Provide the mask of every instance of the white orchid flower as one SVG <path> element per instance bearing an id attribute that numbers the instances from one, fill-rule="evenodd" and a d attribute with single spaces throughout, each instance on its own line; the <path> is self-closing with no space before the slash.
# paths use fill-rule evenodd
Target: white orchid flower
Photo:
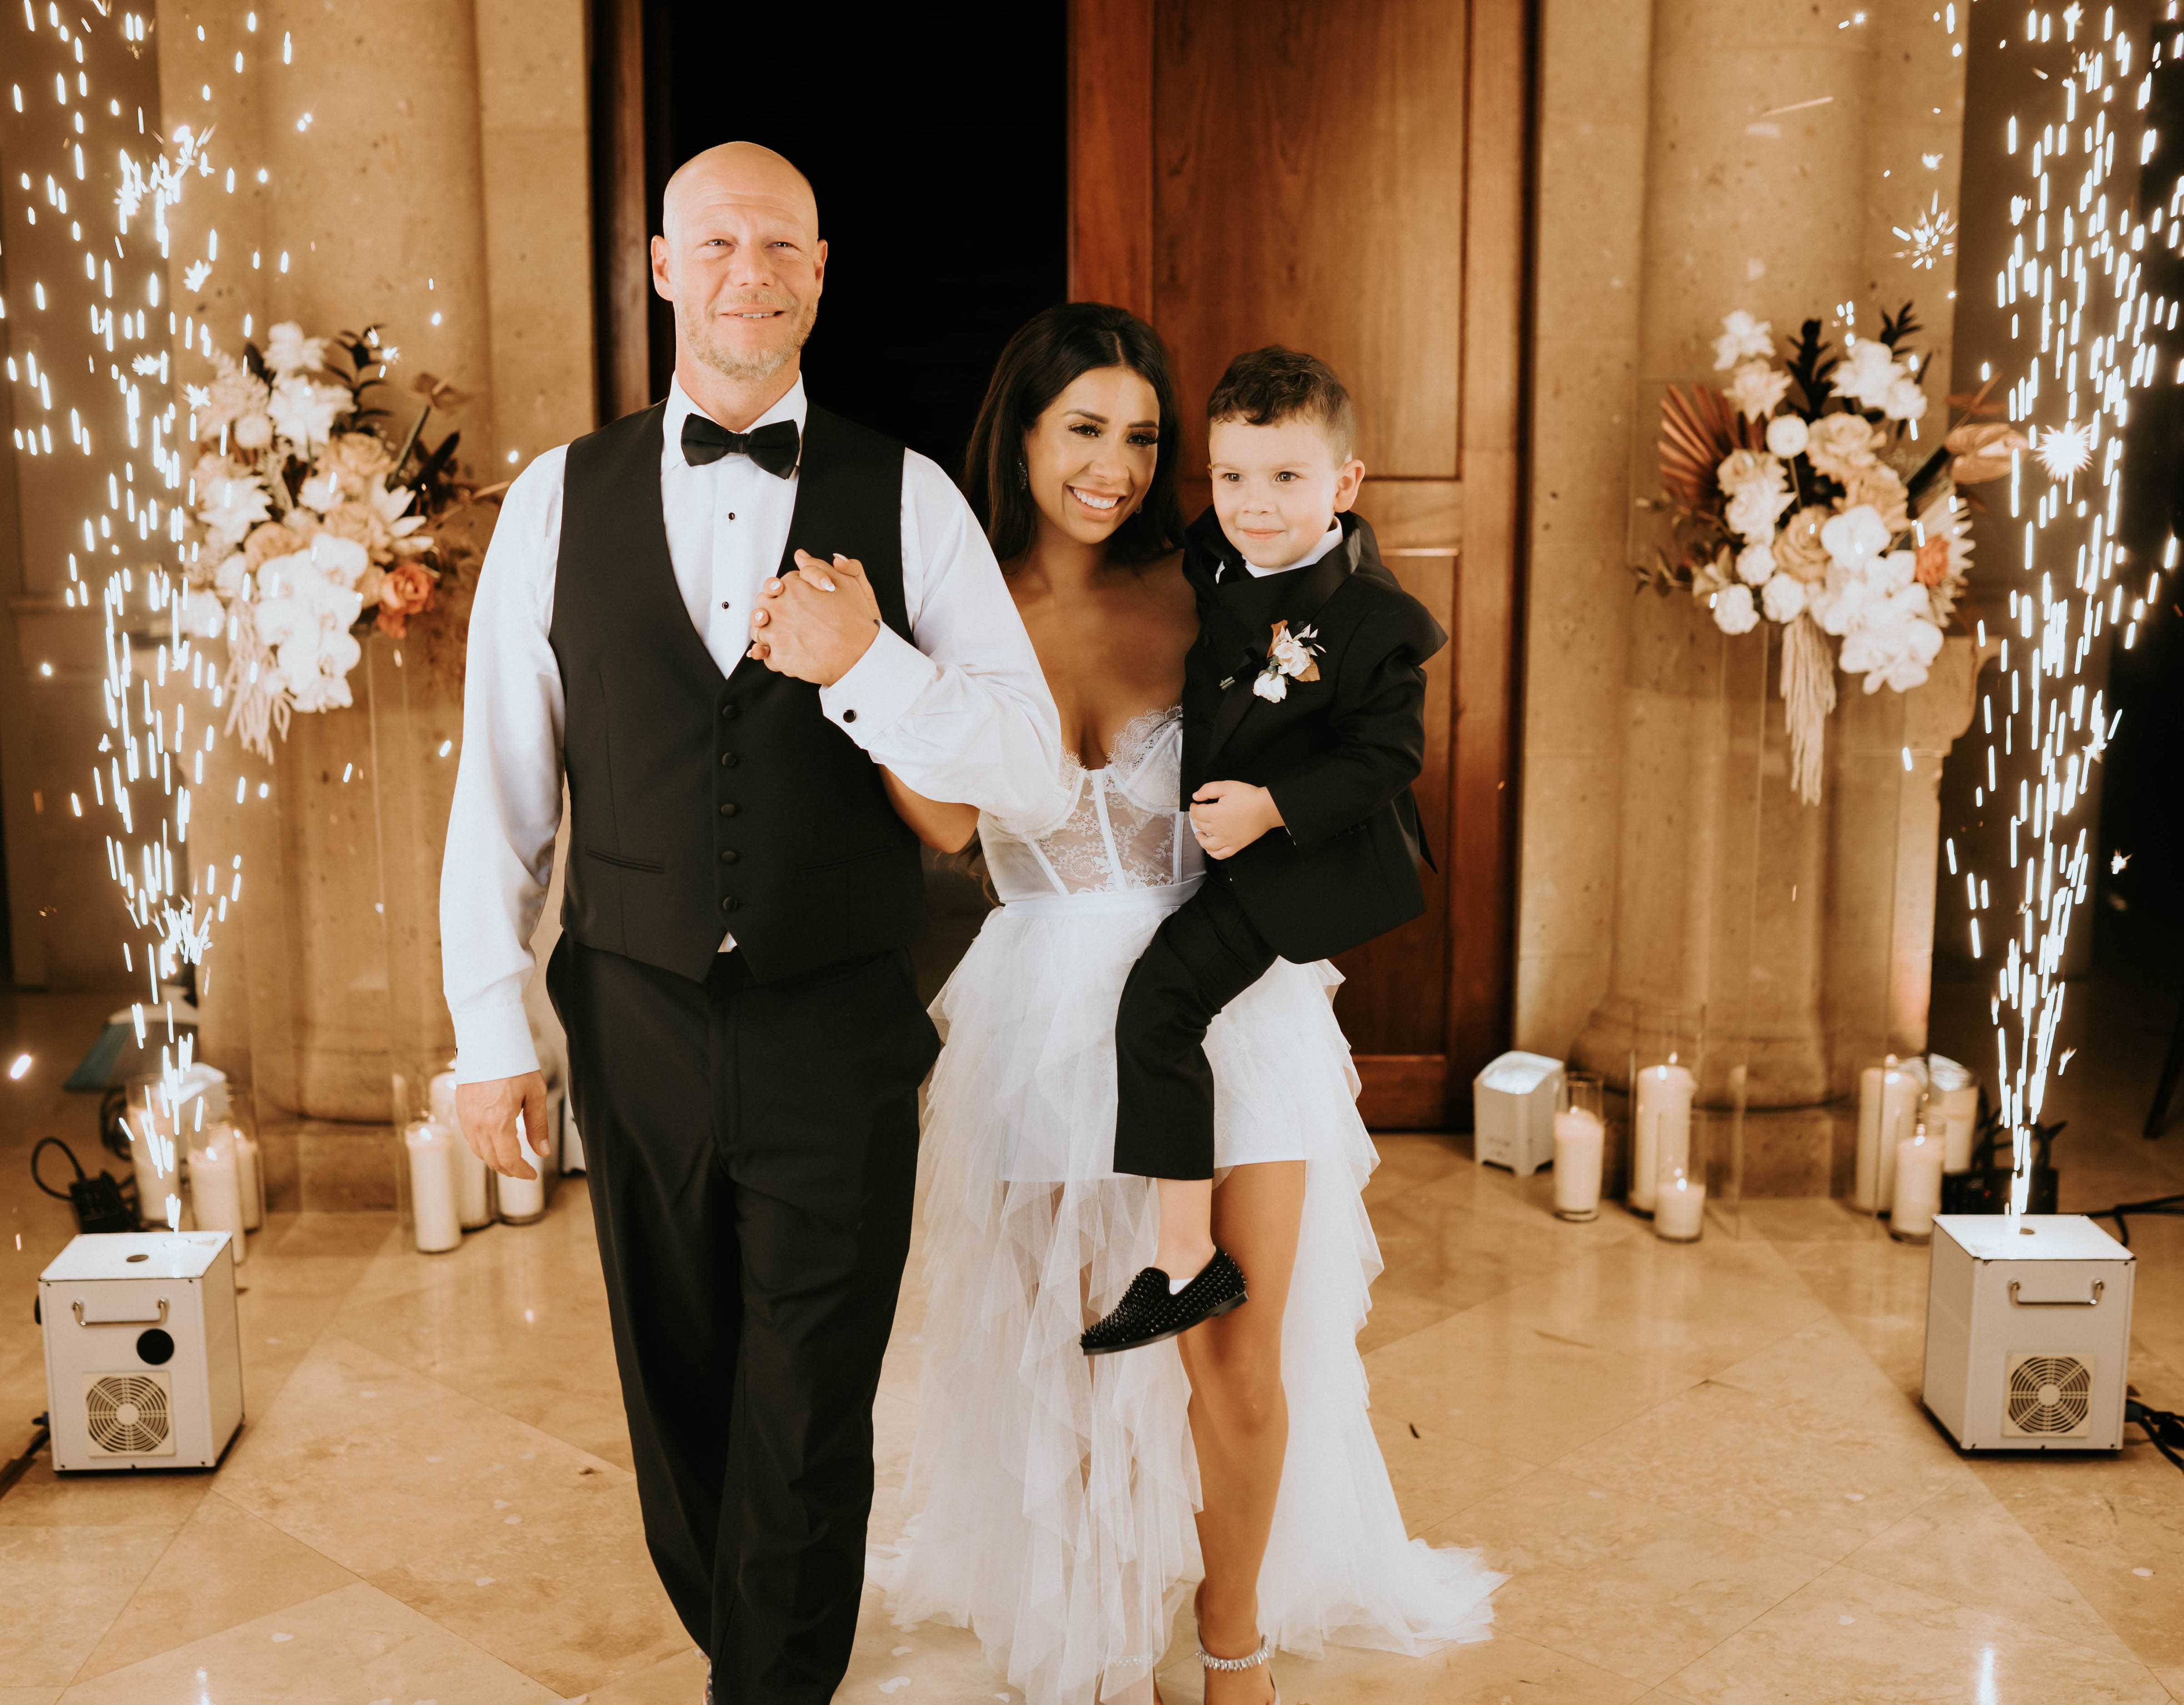
<path id="1" fill-rule="evenodd" d="M 1875 338 L 1858 340 L 1831 376 L 1835 391 L 1869 408 L 1882 408 L 1892 387 L 1905 377 L 1904 371 L 1887 346 Z"/>
<path id="2" fill-rule="evenodd" d="M 1884 520 L 1872 506 L 1862 503 L 1836 514 L 1821 527 L 1820 540 L 1833 562 L 1847 569 L 1860 570 L 1886 550 L 1892 535 Z"/>
<path id="3" fill-rule="evenodd" d="M 1791 382 L 1789 373 L 1774 369 L 1763 361 L 1751 361 L 1738 366 L 1724 393 L 1745 417 L 1754 420 L 1764 418 L 1781 402 Z"/>
<path id="4" fill-rule="evenodd" d="M 1882 397 L 1880 405 L 1885 416 L 1892 420 L 1915 422 L 1924 417 L 1928 409 L 1928 399 L 1917 381 L 1907 376 L 1892 383 Z"/>
<path id="5" fill-rule="evenodd" d="M 1770 321 L 1756 321 L 1749 312 L 1738 309 L 1723 317 L 1724 333 L 1713 340 L 1717 371 L 1727 371 L 1744 360 L 1771 358 L 1774 349 Z"/>
<path id="6" fill-rule="evenodd" d="M 324 366 L 328 339 L 305 337 L 299 322 L 282 321 L 270 328 L 265 355 L 265 362 L 277 377 L 304 369 L 313 369 Z"/>

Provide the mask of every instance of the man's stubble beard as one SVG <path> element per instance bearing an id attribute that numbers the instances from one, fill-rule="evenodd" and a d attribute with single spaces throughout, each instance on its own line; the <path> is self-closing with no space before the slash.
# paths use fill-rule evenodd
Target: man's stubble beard
<path id="1" fill-rule="evenodd" d="M 684 343 L 702 363 L 727 378 L 742 383 L 761 383 L 773 377 L 800 352 L 816 323 L 816 297 L 797 305 L 798 313 L 787 338 L 781 344 L 754 357 L 738 355 L 722 347 L 711 335 L 713 316 L 710 310 L 701 316 L 689 312 L 679 300 L 675 305 L 679 332 Z M 777 299 L 760 303 L 743 303 L 739 306 L 784 306 L 788 304 Z"/>

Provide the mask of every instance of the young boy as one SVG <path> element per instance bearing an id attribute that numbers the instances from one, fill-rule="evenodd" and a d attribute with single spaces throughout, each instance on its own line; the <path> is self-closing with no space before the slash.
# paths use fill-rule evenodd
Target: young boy
<path id="1" fill-rule="evenodd" d="M 1353 948 L 1424 912 L 1412 781 L 1424 762 L 1424 662 L 1446 643 L 1446 633 L 1380 563 L 1372 529 L 1350 511 L 1365 471 L 1354 454 L 1355 410 L 1334 372 L 1311 355 L 1270 346 L 1235 358 L 1207 402 L 1213 506 L 1189 528 L 1183 568 L 1196 593 L 1201 633 L 1185 662 L 1183 793 L 1209 869 L 1199 891 L 1165 920 L 1128 977 L 1116 1020 L 1119 1092 L 1115 1169 L 1159 1180 L 1161 1227 L 1155 1266 L 1139 1273 L 1118 1307 L 1082 1337 L 1087 1355 L 1110 1353 L 1170 1338 L 1245 1300 L 1245 1275 L 1211 1240 L 1215 1086 L 1202 1043 L 1213 1018 L 1280 958 L 1309 963 Z"/>

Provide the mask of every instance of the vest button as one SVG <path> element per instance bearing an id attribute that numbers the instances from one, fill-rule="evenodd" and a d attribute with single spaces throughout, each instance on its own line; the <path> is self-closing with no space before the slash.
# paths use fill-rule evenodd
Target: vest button
<path id="1" fill-rule="evenodd" d="M 732 752 L 723 752 L 719 757 L 720 766 L 725 769 L 732 769 L 738 766 L 739 760 L 738 755 Z"/>
<path id="2" fill-rule="evenodd" d="M 739 807 L 733 802 L 723 802 L 718 807 L 719 814 L 725 818 L 732 818 L 737 814 Z"/>
<path id="3" fill-rule="evenodd" d="M 725 718 L 733 718 L 739 713 L 739 707 L 735 702 L 727 702 L 721 706 L 721 714 Z"/>
<path id="4" fill-rule="evenodd" d="M 740 901 L 734 896 L 724 896 L 721 901 L 721 908 L 723 913 L 731 913 L 739 908 Z"/>
<path id="5" fill-rule="evenodd" d="M 736 849 L 722 849 L 718 855 L 720 862 L 726 864 L 733 864 L 739 861 L 739 853 Z"/>

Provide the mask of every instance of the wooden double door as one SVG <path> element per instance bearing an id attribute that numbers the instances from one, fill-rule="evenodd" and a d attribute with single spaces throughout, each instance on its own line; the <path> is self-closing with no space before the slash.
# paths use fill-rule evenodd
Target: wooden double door
<path id="1" fill-rule="evenodd" d="M 1430 668 L 1427 756 L 1418 801 L 1439 869 L 1427 872 L 1427 915 L 1345 958 L 1338 1011 L 1357 1057 L 1368 1123 L 1386 1128 L 1468 1122 L 1470 1078 L 1507 1043 L 1512 992 L 1522 304 L 1524 300 L 1529 8 L 1510 0 L 1072 0 L 1070 23 L 1070 296 L 1129 306 L 1159 328 L 1176 361 L 1185 419 L 1185 511 L 1208 500 L 1201 401 L 1234 353 L 1277 342 L 1326 358 L 1355 394 L 1367 480 L 1357 509 L 1373 523 L 1391 567 L 1452 635 Z"/>

